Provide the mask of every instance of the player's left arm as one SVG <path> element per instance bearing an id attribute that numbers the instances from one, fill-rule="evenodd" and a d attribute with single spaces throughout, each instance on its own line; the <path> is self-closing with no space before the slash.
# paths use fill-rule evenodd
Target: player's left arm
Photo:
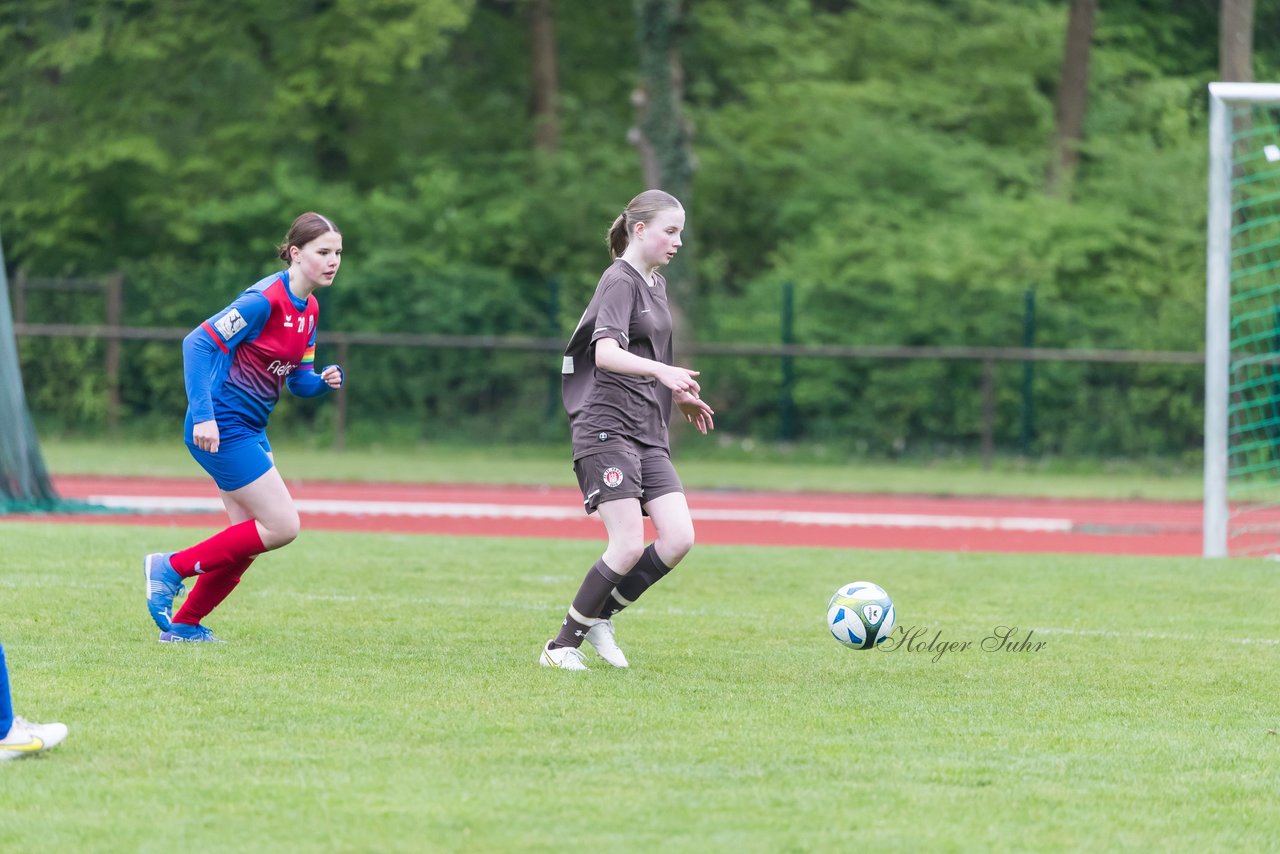
<path id="1" fill-rule="evenodd" d="M 344 380 L 344 375 L 340 366 L 333 364 L 326 366 L 317 373 L 314 368 L 316 334 L 314 329 L 300 364 L 286 379 L 286 386 L 292 394 L 298 397 L 317 397 L 342 387 Z"/>

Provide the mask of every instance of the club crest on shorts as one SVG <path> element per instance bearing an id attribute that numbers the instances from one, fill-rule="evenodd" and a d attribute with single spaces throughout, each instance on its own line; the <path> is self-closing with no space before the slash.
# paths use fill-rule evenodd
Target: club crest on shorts
<path id="1" fill-rule="evenodd" d="M 615 488 L 621 485 L 624 479 L 623 473 L 617 466 L 610 466 L 604 470 L 602 477 L 603 483 L 610 488 Z"/>

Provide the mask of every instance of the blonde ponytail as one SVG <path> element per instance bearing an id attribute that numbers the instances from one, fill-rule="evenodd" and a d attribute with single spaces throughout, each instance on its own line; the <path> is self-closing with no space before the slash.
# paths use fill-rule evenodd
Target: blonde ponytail
<path id="1" fill-rule="evenodd" d="M 615 260 L 623 254 L 629 241 L 629 236 L 626 224 L 626 213 L 624 212 L 615 219 L 607 234 L 606 241 L 610 251 L 611 260 Z"/>

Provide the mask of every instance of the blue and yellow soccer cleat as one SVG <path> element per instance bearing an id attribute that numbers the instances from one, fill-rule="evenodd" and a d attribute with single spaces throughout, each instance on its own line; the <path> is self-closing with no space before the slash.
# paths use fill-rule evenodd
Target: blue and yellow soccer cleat
<path id="1" fill-rule="evenodd" d="M 183 580 L 171 566 L 169 560 L 170 554 L 156 553 L 147 555 L 144 559 L 144 573 L 146 584 L 146 595 L 148 611 L 158 628 L 163 632 L 170 631 L 173 600 L 184 591 Z"/>
<path id="2" fill-rule="evenodd" d="M 180 623 L 172 623 L 169 630 L 161 632 L 158 639 L 159 643 L 224 643 L 221 639 L 216 638 L 210 629 L 201 625 L 192 625 Z"/>

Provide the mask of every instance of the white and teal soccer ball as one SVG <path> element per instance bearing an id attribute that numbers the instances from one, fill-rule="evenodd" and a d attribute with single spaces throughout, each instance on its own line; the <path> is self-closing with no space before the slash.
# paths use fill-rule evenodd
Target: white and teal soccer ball
<path id="1" fill-rule="evenodd" d="M 842 644 L 855 649 L 869 649 L 881 644 L 891 635 L 896 619 L 894 605 L 888 594 L 879 585 L 865 581 L 856 581 L 841 587 L 830 599 L 827 612 L 827 622 L 832 635 Z"/>

